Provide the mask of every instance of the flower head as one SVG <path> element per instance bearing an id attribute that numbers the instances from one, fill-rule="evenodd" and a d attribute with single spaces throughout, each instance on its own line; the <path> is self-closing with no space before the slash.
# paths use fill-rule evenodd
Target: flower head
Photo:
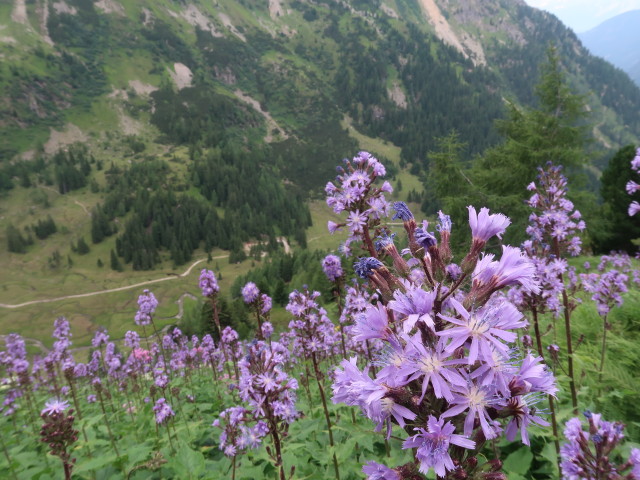
<path id="1" fill-rule="evenodd" d="M 199 286 L 202 291 L 202 296 L 209 297 L 219 292 L 219 286 L 215 275 L 212 270 L 203 269 L 200 276 L 199 281 Z"/>
<path id="2" fill-rule="evenodd" d="M 135 323 L 138 325 L 149 325 L 151 322 L 151 317 L 157 307 L 158 303 L 156 298 L 153 293 L 146 289 L 145 289 L 142 295 L 139 296 L 138 301 L 139 308 L 135 316 Z"/>
<path id="3" fill-rule="evenodd" d="M 479 215 L 473 206 L 468 206 L 469 214 L 469 221 L 473 238 L 485 242 L 495 235 L 497 235 L 499 239 L 511 222 L 509 218 L 502 214 L 489 214 L 489 208 L 481 208 Z"/>
<path id="4" fill-rule="evenodd" d="M 335 282 L 342 277 L 344 273 L 341 266 L 341 262 L 339 257 L 335 255 L 327 255 L 322 261 L 322 267 L 324 272 L 327 277 L 331 282 Z"/>
<path id="5" fill-rule="evenodd" d="M 46 402 L 45 407 L 41 412 L 41 415 L 50 415 L 59 414 L 65 411 L 69 407 L 69 403 L 66 401 L 58 399 L 53 399 Z"/>
<path id="6" fill-rule="evenodd" d="M 452 423 L 443 419 L 438 420 L 432 415 L 430 415 L 427 424 L 427 429 L 421 428 L 416 429 L 419 433 L 405 440 L 403 447 L 404 449 L 417 448 L 417 458 L 420 462 L 420 472 L 427 474 L 432 467 L 439 477 L 444 477 L 446 472 L 455 468 L 449 452 L 450 445 L 454 445 L 468 449 L 475 449 L 475 442 L 461 435 L 454 434 L 455 428 Z"/>
<path id="7" fill-rule="evenodd" d="M 260 292 L 257 286 L 254 282 L 248 282 L 242 289 L 242 294 L 244 302 L 248 304 L 255 302 L 259 298 Z"/>

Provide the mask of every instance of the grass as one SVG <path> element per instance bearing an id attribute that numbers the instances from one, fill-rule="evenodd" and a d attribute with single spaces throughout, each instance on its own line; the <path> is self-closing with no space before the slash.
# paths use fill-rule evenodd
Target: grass
<path id="1" fill-rule="evenodd" d="M 94 333 L 101 326 L 107 327 L 113 338 L 122 338 L 131 327 L 137 307 L 137 298 L 144 288 L 143 286 L 116 292 L 30 305 L 15 309 L 1 309 L 0 330 L 5 333 L 15 332 L 50 346 L 53 341 L 51 337 L 53 321 L 59 316 L 65 316 L 71 323 L 74 336 L 74 346 L 88 346 Z M 230 265 L 226 258 L 215 258 L 226 254 L 221 251 L 213 251 L 214 260 L 209 264 L 205 261 L 201 262 L 185 277 L 177 277 L 178 273 L 184 272 L 190 264 L 172 270 L 166 265 L 156 271 L 138 272 L 113 272 L 106 266 L 103 270 L 95 269 L 92 277 L 71 270 L 51 277 L 45 275 L 42 280 L 54 295 L 31 294 L 32 299 L 54 298 L 75 293 L 85 293 L 157 279 L 173 274 L 174 278 L 147 286 L 158 298 L 157 320 L 158 328 L 176 322 L 175 318 L 179 310 L 177 301 L 186 292 L 199 298 L 198 278 L 202 268 L 215 269 L 222 291 L 228 292 L 235 278 L 248 272 L 251 267 L 251 261 Z M 29 277 L 14 285 L 27 290 L 30 283 L 33 288 L 41 288 L 40 281 Z M 1 303 L 14 303 L 9 289 L 0 291 Z M 205 252 L 198 252 L 193 259 L 206 258 Z M 51 291 L 57 286 L 57 291 Z"/>

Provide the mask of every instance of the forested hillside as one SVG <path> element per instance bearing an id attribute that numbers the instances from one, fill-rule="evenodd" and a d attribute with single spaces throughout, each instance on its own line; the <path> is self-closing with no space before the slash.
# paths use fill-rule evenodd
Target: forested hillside
<path id="1" fill-rule="evenodd" d="M 0 237 L 12 252 L 43 266 L 45 258 L 65 258 L 81 238 L 104 245 L 113 267 L 147 270 L 169 261 L 175 266 L 186 263 L 196 249 L 239 251 L 251 239 L 273 244 L 280 235 L 306 244 L 305 232 L 312 220 L 305 201 L 319 193 L 336 160 L 359 147 L 359 134 L 400 150 L 390 164 L 391 175 L 409 175 L 414 185 L 409 201 L 424 202 L 422 185 L 429 170 L 429 153 L 438 147 L 438 140 L 455 130 L 464 141 L 462 153 L 470 161 L 504 139 L 494 122 L 507 114 L 506 103 L 535 109 L 538 101 L 534 90 L 548 45 L 555 44 L 562 73 L 574 91 L 585 96 L 592 168 L 588 170 L 594 183 L 610 150 L 635 141 L 640 125 L 640 91 L 628 78 L 603 60 L 590 56 L 574 34 L 553 17 L 515 0 L 486 2 L 391 0 L 316 3 L 296 0 L 192 2 L 163 0 L 154 2 L 73 0 L 54 2 L 17 0 L 1 5 L 0 72 L 0 190 L 3 196 Z M 50 219 L 58 228 L 56 249 L 41 249 L 34 226 Z M 69 215 L 64 199 L 85 209 Z M 16 266 L 21 257 L 9 256 Z"/>

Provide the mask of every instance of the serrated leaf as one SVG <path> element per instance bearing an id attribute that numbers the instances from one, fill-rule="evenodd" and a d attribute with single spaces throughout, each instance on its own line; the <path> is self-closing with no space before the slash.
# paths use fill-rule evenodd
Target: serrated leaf
<path id="1" fill-rule="evenodd" d="M 178 449 L 175 456 L 171 457 L 168 466 L 174 469 L 180 478 L 198 478 L 205 470 L 205 462 L 204 457 L 201 452 L 194 450 L 184 443 Z"/>
<path id="2" fill-rule="evenodd" d="M 503 464 L 503 469 L 510 474 L 508 478 L 515 478 L 515 476 L 511 474 L 517 474 L 524 475 L 529 471 L 533 458 L 533 454 L 529 447 L 522 447 L 508 455 Z"/>

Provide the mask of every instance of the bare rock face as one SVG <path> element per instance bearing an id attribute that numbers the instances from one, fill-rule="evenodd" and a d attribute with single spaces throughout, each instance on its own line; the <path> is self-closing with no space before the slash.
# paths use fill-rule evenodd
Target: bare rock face
<path id="1" fill-rule="evenodd" d="M 436 34 L 442 41 L 455 48 L 466 57 L 472 60 L 475 65 L 487 65 L 484 43 L 488 36 L 502 35 L 504 41 L 520 44 L 525 43 L 525 36 L 521 28 L 527 28 L 527 20 L 519 21 L 515 17 L 518 7 L 526 4 L 521 0 L 499 0 L 495 2 L 489 2 L 482 0 L 430 0 L 419 0 L 426 18 L 433 27 Z"/>
<path id="2" fill-rule="evenodd" d="M 190 69 L 185 65 L 181 63 L 174 63 L 174 70 L 169 69 L 169 73 L 172 79 L 176 85 L 178 89 L 182 89 L 191 86 L 192 80 L 193 75 Z"/>
<path id="3" fill-rule="evenodd" d="M 97 8 L 108 14 L 112 13 L 123 16 L 125 13 L 124 7 L 121 4 L 114 0 L 100 0 L 93 5 Z"/>

